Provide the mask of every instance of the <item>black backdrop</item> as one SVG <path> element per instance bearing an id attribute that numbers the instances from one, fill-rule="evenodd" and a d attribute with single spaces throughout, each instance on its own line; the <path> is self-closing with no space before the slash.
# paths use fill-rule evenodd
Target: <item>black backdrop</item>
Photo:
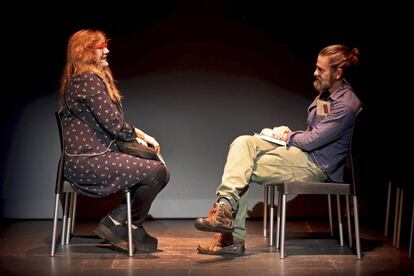
<path id="1" fill-rule="evenodd" d="M 117 79 L 127 78 L 136 74 L 151 72 L 167 72 L 176 68 L 209 70 L 254 75 L 266 78 L 266 68 L 241 69 L 236 62 L 216 60 L 211 52 L 208 56 L 203 56 L 203 46 L 198 57 L 184 58 L 170 62 L 159 60 L 154 64 L 142 62 L 149 50 L 170 42 L 203 39 L 220 40 L 232 45 L 234 49 L 259 42 L 243 40 L 244 33 L 237 34 L 233 37 L 225 37 L 226 32 L 221 28 L 229 24 L 248 26 L 242 30 L 255 32 L 279 45 L 292 56 L 301 61 L 305 70 L 299 71 L 286 59 L 284 68 L 280 68 L 282 84 L 288 87 L 296 87 L 295 91 L 312 99 L 313 94 L 301 88 L 311 83 L 315 59 L 318 51 L 326 45 L 340 43 L 361 49 L 361 65 L 353 73 L 350 80 L 362 101 L 368 114 L 365 124 L 364 146 L 364 171 L 361 176 L 365 185 L 363 191 L 366 198 L 366 213 L 379 221 L 382 217 L 385 197 L 385 187 L 391 166 L 400 164 L 395 149 L 399 144 L 391 146 L 378 142 L 378 138 L 399 142 L 398 137 L 406 127 L 404 120 L 394 121 L 405 117 L 403 107 L 406 102 L 396 95 L 404 95 L 403 79 L 408 23 L 405 14 L 407 9 L 397 4 L 363 8 L 352 2 L 329 4 L 318 2 L 307 4 L 292 3 L 287 5 L 274 1 L 265 2 L 257 1 L 151 1 L 151 4 L 111 3 L 95 2 L 89 6 L 74 2 L 66 3 L 59 7 L 35 5 L 8 8 L 9 19 L 3 18 L 1 23 L 4 30 L 2 42 L 4 64 L 1 121 L 1 160 L 0 175 L 3 180 L 10 144 L 21 110 L 29 103 L 40 97 L 55 94 L 58 88 L 60 75 L 64 64 L 65 46 L 69 35 L 82 28 L 97 28 L 107 32 L 111 40 L 111 67 Z M 162 26 L 157 37 L 145 34 L 148 30 Z M 139 69 L 133 65 L 138 61 L 145 65 Z M 274 58 L 284 58 L 282 51 Z"/>

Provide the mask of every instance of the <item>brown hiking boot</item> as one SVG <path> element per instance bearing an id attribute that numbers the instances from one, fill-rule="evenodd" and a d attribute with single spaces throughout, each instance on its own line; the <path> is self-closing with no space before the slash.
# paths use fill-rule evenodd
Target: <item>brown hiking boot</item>
<path id="1" fill-rule="evenodd" d="M 245 249 L 244 240 L 233 237 L 231 233 L 216 233 L 214 236 L 214 240 L 208 243 L 204 244 L 200 244 L 197 249 L 199 254 L 216 255 L 226 255 L 241 256 L 245 254 Z"/>
<path id="2" fill-rule="evenodd" d="M 230 233 L 234 230 L 232 214 L 232 208 L 225 204 L 214 203 L 212 210 L 209 213 L 207 218 L 197 218 L 194 224 L 197 229 L 203 231 L 213 232 Z"/>

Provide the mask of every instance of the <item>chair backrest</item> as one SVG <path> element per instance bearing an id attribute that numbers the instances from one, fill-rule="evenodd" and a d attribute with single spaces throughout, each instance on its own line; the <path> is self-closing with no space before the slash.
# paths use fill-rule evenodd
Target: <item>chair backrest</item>
<path id="1" fill-rule="evenodd" d="M 346 162 L 345 166 L 345 170 L 344 183 L 351 183 L 351 194 L 356 195 L 359 189 L 359 176 L 358 172 L 360 157 L 360 153 L 362 145 L 361 146 L 362 128 L 363 128 L 362 123 L 364 117 L 364 113 L 362 110 L 358 115 L 354 123 L 352 131 L 352 135 L 349 152 Z"/>
<path id="2" fill-rule="evenodd" d="M 55 116 L 58 128 L 60 140 L 61 149 L 61 153 L 65 152 L 64 151 L 64 145 L 63 132 L 62 119 L 63 113 L 63 109 L 59 109 L 61 110 L 55 112 Z"/>
<path id="3" fill-rule="evenodd" d="M 55 193 L 57 194 L 61 194 L 63 189 L 64 175 L 63 171 L 64 161 L 64 148 L 63 129 L 62 124 L 61 117 L 63 114 L 63 110 L 61 109 L 60 111 L 56 112 L 55 113 L 56 120 L 58 128 L 60 140 L 61 150 L 61 155 L 59 159 L 57 171 L 56 183 L 55 188 Z"/>

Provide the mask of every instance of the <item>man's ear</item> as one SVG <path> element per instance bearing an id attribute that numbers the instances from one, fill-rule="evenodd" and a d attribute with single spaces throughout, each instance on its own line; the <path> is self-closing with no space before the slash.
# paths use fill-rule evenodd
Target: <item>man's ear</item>
<path id="1" fill-rule="evenodd" d="M 336 74 L 335 79 L 337 79 L 337 80 L 341 78 L 343 75 L 343 69 L 341 68 L 337 68 L 335 74 Z"/>

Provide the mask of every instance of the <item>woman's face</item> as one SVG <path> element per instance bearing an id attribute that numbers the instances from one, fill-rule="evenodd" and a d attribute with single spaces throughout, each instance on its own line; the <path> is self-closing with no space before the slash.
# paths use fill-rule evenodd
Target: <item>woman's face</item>
<path id="1" fill-rule="evenodd" d="M 96 53 L 97 59 L 99 66 L 104 67 L 110 66 L 107 60 L 107 56 L 109 53 L 107 43 L 100 43 L 102 44 L 98 44 L 95 48 L 96 48 Z"/>

